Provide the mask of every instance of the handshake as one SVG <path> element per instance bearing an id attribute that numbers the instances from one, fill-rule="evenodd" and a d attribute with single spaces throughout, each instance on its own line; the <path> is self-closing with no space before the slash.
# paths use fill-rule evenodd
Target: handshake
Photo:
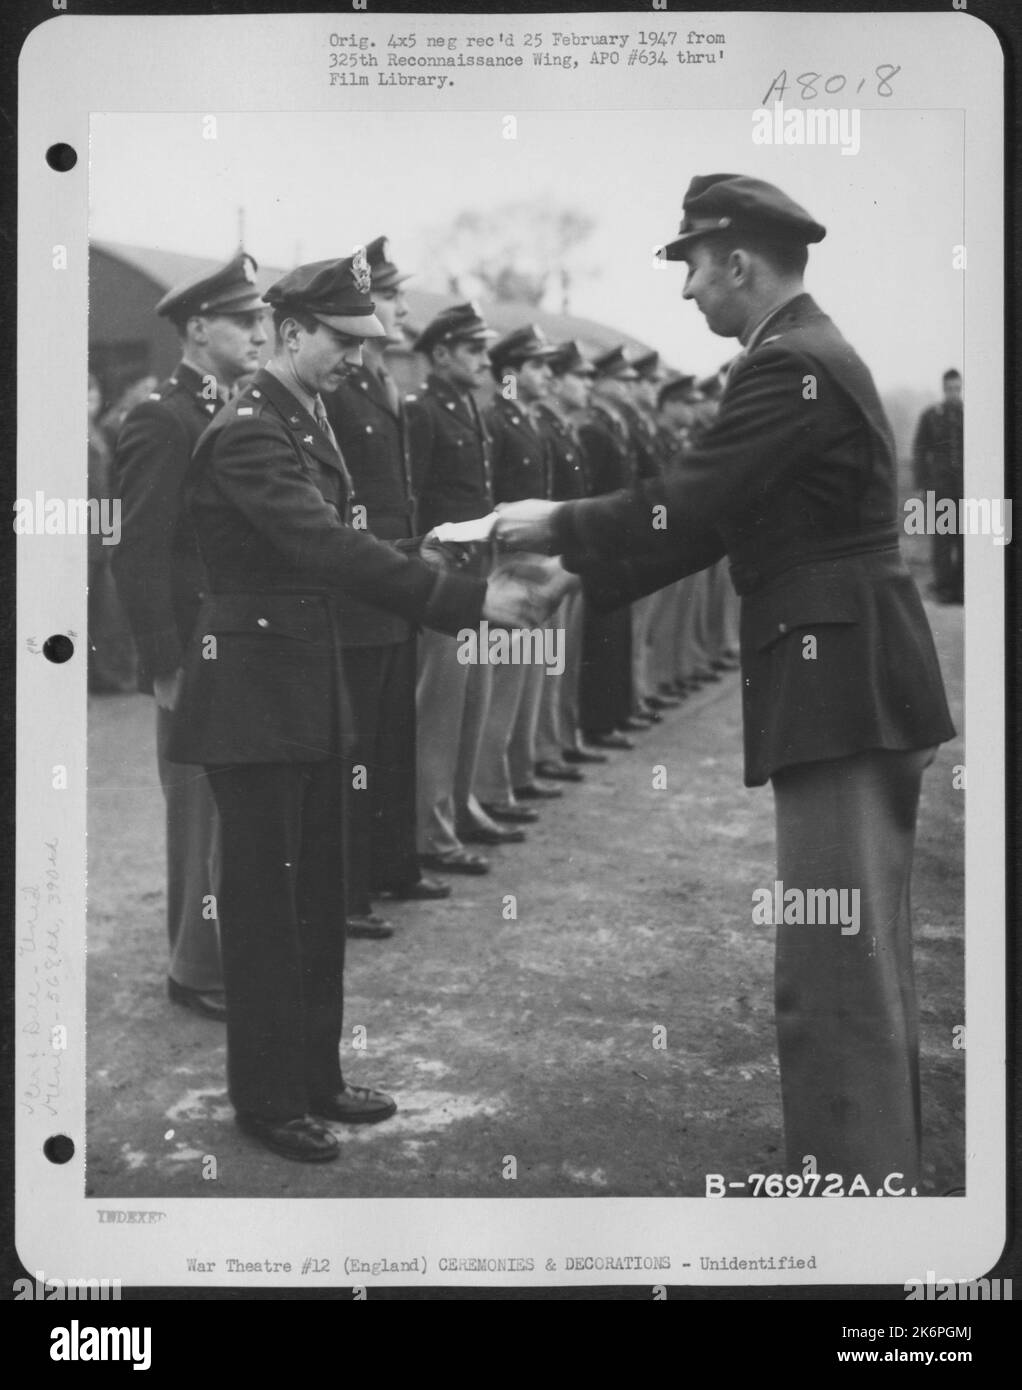
<path id="1" fill-rule="evenodd" d="M 482 617 L 494 624 L 509 627 L 542 627 L 567 593 L 577 590 L 581 581 L 563 568 L 559 560 L 546 554 L 553 542 L 552 515 L 558 503 L 539 500 L 527 500 L 500 505 L 495 513 L 475 521 L 438 526 L 421 542 L 420 559 L 439 568 L 457 568 L 466 556 L 464 545 L 495 540 L 510 549 L 531 552 L 502 560 L 489 575 Z"/>

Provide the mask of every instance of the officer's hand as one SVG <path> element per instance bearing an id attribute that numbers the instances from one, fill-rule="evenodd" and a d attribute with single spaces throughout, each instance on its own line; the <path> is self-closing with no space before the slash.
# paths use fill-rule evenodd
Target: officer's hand
<path id="1" fill-rule="evenodd" d="M 429 532 L 422 540 L 419 551 L 419 558 L 432 568 L 443 571 L 457 570 L 465 565 L 469 554 L 464 547 L 456 544 L 445 544 L 436 539 L 435 530 Z"/>
<path id="2" fill-rule="evenodd" d="M 531 555 L 526 558 L 511 558 L 498 565 L 489 576 L 483 614 L 489 621 L 511 627 L 516 626 L 531 627 L 543 625 L 558 606 L 565 594 L 578 587 L 579 579 L 565 570 L 558 560 Z"/>
<path id="3" fill-rule="evenodd" d="M 498 569 L 493 571 L 488 578 L 482 616 L 493 625 L 510 628 L 521 627 L 530 628 L 542 625 L 550 610 L 538 586 L 513 574 Z"/>
<path id="4" fill-rule="evenodd" d="M 553 516 L 560 503 L 536 499 L 501 504 L 497 508 L 498 518 L 493 532 L 498 541 L 510 548 L 544 552 L 553 546 Z"/>
<path id="5" fill-rule="evenodd" d="M 158 705 L 162 710 L 173 711 L 177 704 L 180 692 L 183 671 L 179 668 L 170 675 L 158 676 L 154 677 L 154 694 Z"/>

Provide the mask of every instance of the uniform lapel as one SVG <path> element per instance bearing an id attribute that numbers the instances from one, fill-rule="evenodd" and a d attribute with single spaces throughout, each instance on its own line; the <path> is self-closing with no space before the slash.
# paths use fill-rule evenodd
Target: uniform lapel
<path id="1" fill-rule="evenodd" d="M 449 413 L 482 437 L 484 436 L 481 419 L 468 398 L 456 390 L 445 381 L 435 376 L 431 376 L 426 384 L 445 412 Z"/>
<path id="2" fill-rule="evenodd" d="M 256 401 L 262 395 L 268 399 L 280 415 L 299 448 L 342 474 L 346 473 L 343 461 L 314 418 L 288 389 L 269 372 L 260 369 L 248 391 Z"/>

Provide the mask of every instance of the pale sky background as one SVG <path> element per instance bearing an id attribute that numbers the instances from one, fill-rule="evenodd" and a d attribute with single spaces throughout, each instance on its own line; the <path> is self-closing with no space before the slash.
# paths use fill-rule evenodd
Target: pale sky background
<path id="1" fill-rule="evenodd" d="M 672 365 L 703 374 L 733 355 L 735 344 L 710 334 L 695 306 L 682 301 L 683 266 L 654 267 L 652 249 L 676 232 L 687 182 L 696 173 L 747 173 L 778 184 L 829 228 L 824 243 L 811 248 L 807 287 L 867 361 L 882 391 L 906 386 L 939 395 L 940 375 L 962 359 L 963 272 L 952 267 L 952 248 L 963 241 L 962 118 L 960 111 L 862 111 L 860 153 L 847 157 L 836 147 L 755 146 L 750 110 L 744 111 L 527 112 L 520 115 L 516 141 L 501 138 L 499 112 L 446 112 L 218 114 L 216 140 L 203 140 L 201 115 L 93 115 L 90 154 L 91 234 L 97 238 L 224 259 L 236 249 L 238 207 L 245 208 L 246 247 L 260 263 L 283 266 L 349 253 L 354 245 L 386 233 L 401 269 L 416 272 L 423 288 L 438 288 L 424 259 L 429 234 L 464 210 L 490 210 L 505 202 L 537 198 L 585 211 L 599 224 L 579 259 L 596 273 L 573 291 L 572 312 L 614 325 L 653 344 Z"/>

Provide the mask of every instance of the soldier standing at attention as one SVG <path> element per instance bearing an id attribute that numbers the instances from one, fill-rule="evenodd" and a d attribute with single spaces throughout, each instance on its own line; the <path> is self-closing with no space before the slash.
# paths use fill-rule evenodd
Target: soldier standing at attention
<path id="1" fill-rule="evenodd" d="M 632 649 L 631 612 L 627 606 L 602 612 L 587 604 L 584 613 L 582 666 L 580 676 L 580 712 L 585 741 L 594 748 L 629 750 L 636 747 L 626 734 L 648 726 L 631 719 L 632 701 L 631 653 Z M 620 407 L 628 392 L 627 383 L 638 376 L 625 357 L 623 346 L 618 346 L 594 359 L 596 375 L 589 408 L 579 420 L 579 436 L 586 457 L 590 496 L 598 496 L 634 486 L 638 476 L 629 427 Z"/>
<path id="2" fill-rule="evenodd" d="M 157 761 L 166 807 L 167 911 L 170 950 L 168 990 L 171 999 L 203 1015 L 221 1020 L 226 1017 L 216 923 L 208 917 L 209 896 L 216 894 L 218 828 L 214 802 L 202 771 L 169 762 L 166 749 L 180 688 L 183 653 L 198 613 L 206 578 L 191 526 L 185 515 L 182 485 L 196 442 L 226 401 L 236 381 L 254 370 L 268 338 L 262 323 L 266 307 L 255 286 L 255 260 L 242 251 L 211 275 L 173 289 L 156 305 L 156 313 L 172 321 L 182 340 L 182 359 L 172 376 L 129 413 L 119 431 L 114 462 L 115 481 L 122 503 L 122 536 L 113 558 L 113 570 L 133 633 L 139 659 L 138 688 L 155 696 Z"/>
<path id="3" fill-rule="evenodd" d="M 450 886 L 422 876 L 416 848 L 416 730 L 415 726 L 416 636 L 410 624 L 395 613 L 342 596 L 339 607 L 346 682 L 357 732 L 351 762 L 366 768 L 366 784 L 349 797 L 348 936 L 376 938 L 388 937 L 394 930 L 371 911 L 371 895 L 381 891 L 402 899 L 441 899 L 450 895 Z M 414 533 L 414 506 L 411 493 L 404 404 L 384 361 L 386 346 L 401 340 L 400 324 L 408 313 L 402 286 L 406 278 L 391 259 L 388 240 L 380 236 L 366 246 L 375 312 L 387 336 L 366 340 L 362 367 L 353 370 L 323 402 L 352 480 L 359 525 L 383 541 L 407 541 Z"/>
<path id="4" fill-rule="evenodd" d="M 428 870 L 475 875 L 489 872 L 489 861 L 465 848 L 466 841 L 496 844 L 523 841 L 523 831 L 498 825 L 482 808 L 473 790 L 492 687 L 492 665 L 459 662 L 458 643 L 439 633 L 424 633 L 420 639 L 417 696 L 418 732 L 418 837 L 420 864 Z M 473 395 L 488 374 L 487 344 L 498 335 L 488 328 L 475 305 L 467 302 L 441 311 L 424 329 L 414 347 L 428 358 L 431 370 L 422 391 L 407 398 L 413 483 L 421 528 L 487 517 L 494 507 L 489 436 Z M 488 540 L 464 547 L 466 572 L 483 577 L 490 572 L 492 545 Z"/>
<path id="5" fill-rule="evenodd" d="M 730 371 L 717 419 L 672 479 L 607 498 L 560 504 L 538 501 L 511 504 L 497 527 L 501 539 L 532 551 L 545 544 L 582 576 L 589 601 L 612 607 L 728 557 L 741 601 L 741 657 L 747 786 L 772 782 L 776 812 L 777 872 L 787 902 L 776 932 L 776 1017 L 788 1171 L 801 1173 L 805 1155 L 813 1155 L 818 1173 L 841 1173 L 846 1190 L 861 1176 L 870 1196 L 894 1173 L 914 1192 L 921 1181 L 918 1016 L 913 970 L 909 890 L 922 774 L 941 742 L 954 736 L 933 641 L 915 584 L 902 559 L 893 439 L 866 365 L 803 288 L 808 243 L 820 242 L 826 230 L 779 189 L 752 177 L 716 174 L 691 180 L 679 234 L 665 249 L 666 258 L 688 263 L 683 298 L 695 301 L 713 333 L 738 339 L 744 349 Z M 788 891 L 858 895 L 854 929 L 788 913 Z M 667 507 L 667 530 L 650 528 L 652 506 Z"/>
<path id="6" fill-rule="evenodd" d="M 550 496 L 547 448 L 536 411 L 550 380 L 549 360 L 557 350 L 535 325 L 514 330 L 494 345 L 490 352 L 491 370 L 499 389 L 484 418 L 490 439 L 494 500 L 499 503 L 534 496 Z M 485 811 L 495 819 L 536 820 L 538 814 L 521 803 L 562 796 L 561 790 L 543 786 L 535 781 L 536 730 L 544 684 L 549 680 L 541 663 L 524 664 L 519 661 L 494 668 L 491 701 L 480 754 L 477 782 L 479 798 Z M 564 774 L 570 776 L 573 771 L 565 766 Z"/>
<path id="7" fill-rule="evenodd" d="M 537 730 L 537 775 L 564 780 L 581 780 L 581 774 L 572 778 L 573 764 L 607 762 L 606 755 L 584 748 L 579 711 L 579 683 L 582 655 L 583 603 L 580 585 L 566 595 L 552 622 L 564 632 L 565 665 L 562 674 L 546 677 Z M 536 404 L 536 416 L 547 444 L 550 474 L 550 497 L 555 500 L 569 500 L 587 496 L 587 480 L 584 451 L 577 430 L 577 421 L 588 406 L 595 369 L 583 355 L 575 341 L 560 344 L 555 355 L 549 358 L 551 377 L 546 396 Z"/>
<path id="8" fill-rule="evenodd" d="M 393 1115 L 396 1102 L 374 1089 L 344 1083 L 340 1062 L 345 942 L 345 800 L 351 781 L 352 720 L 345 690 L 338 596 L 341 592 L 396 612 L 407 621 L 453 632 L 481 621 L 528 625 L 547 610 L 523 584 L 504 575 L 486 580 L 446 573 L 350 526 L 351 485 L 319 392 L 336 389 L 348 369 L 361 366 L 361 342 L 386 333 L 374 313 L 365 255 L 301 266 L 267 290 L 276 332 L 272 359 L 203 433 L 186 484 L 189 509 L 209 576 L 209 589 L 186 654 L 182 693 L 168 756 L 206 767 L 222 824 L 222 876 L 218 902 L 227 1008 L 228 1089 L 241 1127 L 277 1154 L 304 1162 L 338 1158 L 339 1142 L 324 1122 L 374 1123 Z"/>
<path id="9" fill-rule="evenodd" d="M 964 487 L 964 435 L 962 377 L 956 369 L 944 373 L 942 381 L 944 398 L 942 403 L 928 408 L 920 417 L 913 446 L 913 457 L 916 487 L 924 492 L 932 489 L 937 499 L 962 499 Z M 935 533 L 932 538 L 933 596 L 942 604 L 962 604 L 964 600 L 963 538 L 959 533 L 943 534 Z"/>

